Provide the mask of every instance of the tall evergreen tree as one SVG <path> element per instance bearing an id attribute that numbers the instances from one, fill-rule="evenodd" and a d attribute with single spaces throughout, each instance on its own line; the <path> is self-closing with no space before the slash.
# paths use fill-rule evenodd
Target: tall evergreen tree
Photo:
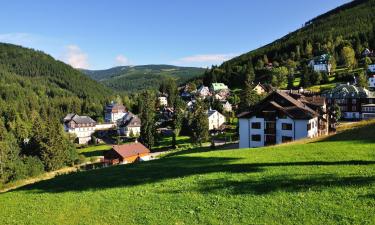
<path id="1" fill-rule="evenodd" d="M 209 127 L 207 113 L 207 109 L 204 104 L 202 100 L 197 100 L 195 106 L 194 105 L 193 117 L 191 127 L 192 129 L 193 139 L 195 143 L 200 145 L 208 139 L 209 131 Z"/>
<path id="2" fill-rule="evenodd" d="M 141 137 L 141 142 L 151 150 L 155 142 L 155 128 L 156 130 L 155 123 L 155 115 L 156 117 L 155 110 L 155 106 L 156 104 L 155 99 L 155 95 L 150 91 L 145 91 L 141 93 L 138 103 L 139 111 L 140 111 L 141 127 L 141 132 L 140 139 Z"/>

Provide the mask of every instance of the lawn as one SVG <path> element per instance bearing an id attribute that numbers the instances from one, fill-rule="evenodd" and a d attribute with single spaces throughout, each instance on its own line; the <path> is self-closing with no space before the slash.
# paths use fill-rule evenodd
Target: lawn
<path id="1" fill-rule="evenodd" d="M 130 165 L 118 166 L 65 175 L 21 188 L 0 195 L 0 224 L 375 224 L 375 121 L 366 126 L 352 129 L 330 137 L 270 147 L 254 149 L 212 151 L 208 148 L 180 151 L 158 160 Z"/>
<path id="2" fill-rule="evenodd" d="M 95 157 L 103 156 L 104 152 L 111 149 L 112 147 L 111 145 L 107 145 L 103 144 L 104 145 L 98 145 L 90 146 L 80 149 L 78 149 L 78 153 L 86 157 L 86 158 Z"/>

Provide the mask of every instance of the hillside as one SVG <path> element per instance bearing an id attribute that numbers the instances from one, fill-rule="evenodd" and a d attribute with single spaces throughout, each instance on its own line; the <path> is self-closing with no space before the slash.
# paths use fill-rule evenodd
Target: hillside
<path id="1" fill-rule="evenodd" d="M 269 44 L 234 58 L 213 69 L 205 74 L 203 81 L 208 84 L 213 81 L 219 81 L 227 83 L 232 87 L 242 87 L 246 79 L 268 83 L 272 83 L 276 86 L 286 87 L 288 82 L 288 88 L 301 86 L 305 87 L 332 82 L 331 78 L 316 74 L 314 74 L 306 68 L 309 61 L 311 58 L 327 53 L 332 56 L 330 60 L 334 68 L 350 68 L 346 72 L 350 73 L 352 68 L 363 67 L 372 61 L 375 62 L 375 58 L 364 59 L 361 54 L 365 48 L 375 49 L 375 0 L 356 0 L 332 10 L 305 23 L 305 26 Z M 345 73 L 335 77 L 335 82 L 345 81 L 353 76 Z M 293 81 L 298 77 L 302 81 L 293 86 Z M 348 60 L 351 56 L 352 51 L 354 52 L 355 60 Z M 285 70 L 271 69 L 281 67 L 285 68 L 286 72 L 280 72 Z M 253 67 L 255 71 L 254 75 L 252 71 Z"/>
<path id="2" fill-rule="evenodd" d="M 42 52 L 13 45 L 0 43 L 0 165 L 0 186 L 5 183 L 31 176 L 34 176 L 47 170 L 54 170 L 67 165 L 71 165 L 78 160 L 78 156 L 73 145 L 69 142 L 69 138 L 62 129 L 61 120 L 68 113 L 74 112 L 91 116 L 95 119 L 103 118 L 103 106 L 109 99 L 112 91 L 95 81 L 87 77 L 80 72 Z"/>
<path id="3" fill-rule="evenodd" d="M 162 159 L 138 164 L 118 166 L 60 176 L 54 179 L 40 182 L 0 195 L 0 221 L 5 224 L 23 224 L 31 222 L 38 224 L 258 224 L 373 224 L 375 220 L 375 155 L 374 151 L 375 139 L 375 121 L 367 125 L 343 132 L 331 137 L 276 146 L 253 149 L 213 151 L 205 148 L 174 153 Z"/>
<path id="4" fill-rule="evenodd" d="M 144 65 L 142 66 L 125 66 L 110 68 L 112 69 L 94 71 L 90 70 L 81 70 L 90 77 L 94 79 L 115 90 L 128 92 L 132 92 L 141 90 L 146 89 L 153 89 L 158 88 L 160 84 L 163 79 L 171 78 L 176 79 L 179 84 L 184 82 L 190 79 L 202 75 L 206 69 L 201 68 L 189 67 L 182 67 L 167 65 Z"/>

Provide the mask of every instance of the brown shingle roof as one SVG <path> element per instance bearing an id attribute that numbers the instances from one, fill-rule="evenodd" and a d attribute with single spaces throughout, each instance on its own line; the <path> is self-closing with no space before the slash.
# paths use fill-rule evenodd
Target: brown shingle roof
<path id="1" fill-rule="evenodd" d="M 116 145 L 112 146 L 112 149 L 118 153 L 121 157 L 125 158 L 139 155 L 140 154 L 150 153 L 150 150 L 143 145 L 143 144 L 136 142 L 137 143 L 132 143 L 120 145 Z"/>

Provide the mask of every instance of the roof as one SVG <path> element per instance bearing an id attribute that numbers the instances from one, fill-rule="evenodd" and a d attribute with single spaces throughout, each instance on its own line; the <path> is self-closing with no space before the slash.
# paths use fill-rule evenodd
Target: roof
<path id="1" fill-rule="evenodd" d="M 267 107 L 271 107 L 275 109 L 283 112 L 291 118 L 294 119 L 310 119 L 318 116 L 318 113 L 309 107 L 301 101 L 295 99 L 286 93 L 278 91 L 274 91 L 268 96 L 263 100 L 248 111 L 242 113 L 238 115 L 238 118 L 249 118 L 263 111 Z"/>
<path id="2" fill-rule="evenodd" d="M 129 112 L 122 118 L 121 122 L 121 126 L 124 127 L 140 127 L 141 125 L 141 121 L 138 116 L 135 115 L 130 112 Z"/>
<path id="3" fill-rule="evenodd" d="M 215 91 L 219 91 L 221 90 L 228 89 L 228 86 L 223 83 L 212 83 L 211 86 L 214 92 Z"/>
<path id="4" fill-rule="evenodd" d="M 356 85 L 344 84 L 340 84 L 331 90 L 324 93 L 323 92 L 323 96 L 325 96 L 328 98 L 340 99 L 349 98 L 363 98 L 374 97 L 375 95 L 374 93 L 364 88 L 355 86 Z"/>
<path id="5" fill-rule="evenodd" d="M 125 112 L 126 110 L 125 106 L 119 103 L 112 103 L 106 106 L 106 111 L 109 112 L 117 113 L 120 112 Z"/>
<path id="6" fill-rule="evenodd" d="M 207 113 L 208 117 L 209 117 L 214 114 L 217 113 L 221 115 L 223 115 L 216 110 L 211 110 L 211 109 L 207 111 Z"/>
<path id="7" fill-rule="evenodd" d="M 88 116 L 80 116 L 76 114 L 69 114 L 64 118 L 64 122 L 67 123 L 73 121 L 77 124 L 88 124 L 95 123 L 97 122 L 90 117 Z"/>
<path id="8" fill-rule="evenodd" d="M 133 156 L 137 156 L 141 154 L 145 154 L 150 153 L 150 150 L 147 148 L 142 144 L 138 142 L 134 142 L 136 143 L 132 143 L 120 145 L 116 145 L 112 146 L 112 149 L 116 152 L 123 158 L 131 157 Z"/>
<path id="9" fill-rule="evenodd" d="M 329 54 L 324 54 L 313 58 L 314 65 L 315 64 L 327 64 L 329 61 L 331 57 Z"/>

